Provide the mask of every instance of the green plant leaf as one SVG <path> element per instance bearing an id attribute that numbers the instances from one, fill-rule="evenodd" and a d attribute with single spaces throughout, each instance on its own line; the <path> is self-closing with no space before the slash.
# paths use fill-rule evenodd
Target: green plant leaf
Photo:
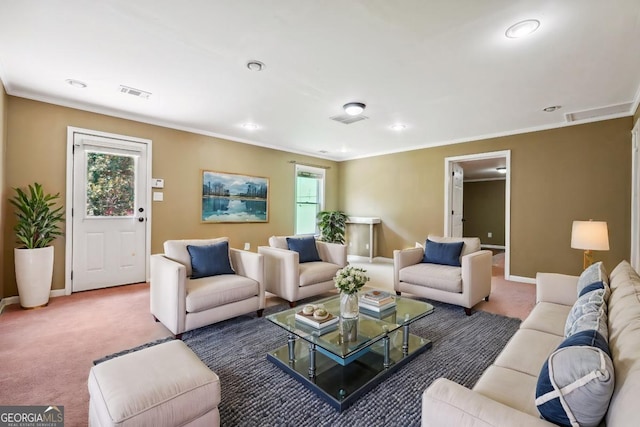
<path id="1" fill-rule="evenodd" d="M 16 208 L 17 223 L 14 228 L 17 243 L 24 245 L 27 249 L 42 248 L 48 246 L 59 236 L 63 235 L 59 224 L 64 220 L 63 215 L 63 206 L 56 207 L 56 203 L 60 198 L 60 193 L 53 194 L 45 194 L 42 185 L 36 182 L 32 185 L 28 185 L 27 192 L 19 188 L 14 188 L 16 193 L 13 198 L 9 199 L 10 203 Z"/>

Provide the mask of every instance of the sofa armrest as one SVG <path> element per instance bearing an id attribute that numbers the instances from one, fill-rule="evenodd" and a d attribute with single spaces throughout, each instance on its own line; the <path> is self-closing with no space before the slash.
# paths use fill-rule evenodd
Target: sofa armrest
<path id="1" fill-rule="evenodd" d="M 577 299 L 577 285 L 578 277 L 574 276 L 556 273 L 542 273 L 538 272 L 536 276 L 536 302 L 548 302 L 570 306 L 574 304 Z"/>
<path id="2" fill-rule="evenodd" d="M 153 315 L 174 334 L 178 334 L 183 332 L 185 327 L 186 307 L 186 267 L 182 264 L 167 258 L 162 254 L 155 254 L 150 256 L 150 310 Z"/>
<path id="3" fill-rule="evenodd" d="M 259 283 L 259 298 L 260 300 L 259 309 L 263 309 L 265 305 L 265 289 L 264 266 L 264 257 L 260 254 L 242 250 L 231 248 L 230 247 L 229 252 L 230 259 L 236 273 L 236 274 L 253 279 Z"/>
<path id="4" fill-rule="evenodd" d="M 264 258 L 264 269 L 265 289 L 289 301 L 297 301 L 297 293 L 299 285 L 299 256 L 298 252 L 266 246 L 259 246 L 258 251 Z"/>
<path id="5" fill-rule="evenodd" d="M 320 258 L 325 262 L 327 262 L 338 265 L 342 268 L 347 265 L 347 249 L 346 245 L 342 244 L 332 243 L 320 241 L 316 240 L 316 244 Z"/>
<path id="6" fill-rule="evenodd" d="M 467 306 L 470 307 L 476 304 L 477 302 L 490 295 L 491 289 L 492 267 L 492 252 L 488 250 L 480 250 L 461 257 L 462 292 L 466 297 L 468 303 Z"/>
<path id="7" fill-rule="evenodd" d="M 505 405 L 449 380 L 444 378 L 438 378 L 425 391 L 422 396 L 422 426 L 448 426 L 485 427 L 503 426 L 547 427 L 556 425 Z"/>
<path id="8" fill-rule="evenodd" d="M 395 291 L 400 291 L 399 286 L 399 271 L 403 268 L 420 263 L 424 256 L 424 249 L 421 247 L 416 247 L 399 250 L 393 250 L 393 263 L 394 287 Z"/>

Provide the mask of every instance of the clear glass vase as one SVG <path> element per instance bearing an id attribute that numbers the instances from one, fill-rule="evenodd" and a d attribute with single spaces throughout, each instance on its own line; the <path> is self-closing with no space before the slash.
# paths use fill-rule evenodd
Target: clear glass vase
<path id="1" fill-rule="evenodd" d="M 349 293 L 340 293 L 340 334 L 343 342 L 354 342 L 358 340 L 358 318 L 359 314 L 358 297 L 357 293 L 347 294 Z"/>
<path id="2" fill-rule="evenodd" d="M 358 297 L 357 293 L 340 293 L 340 317 L 346 319 L 357 319 L 359 315 Z"/>

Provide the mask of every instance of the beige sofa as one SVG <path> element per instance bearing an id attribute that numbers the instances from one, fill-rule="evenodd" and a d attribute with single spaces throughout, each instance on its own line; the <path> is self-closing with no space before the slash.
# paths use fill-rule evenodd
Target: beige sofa
<path id="1" fill-rule="evenodd" d="M 537 292 L 537 304 L 496 360 L 484 373 L 472 390 L 442 378 L 433 382 L 422 395 L 422 426 L 554 426 L 541 418 L 534 401 L 538 376 L 545 361 L 563 340 L 565 323 L 576 297 L 577 277 L 550 273 L 539 273 L 536 280 Z M 607 426 L 640 426 L 640 418 L 637 412 L 640 387 L 640 278 L 627 262 L 623 261 L 610 273 L 610 294 L 607 304 L 608 341 L 615 373 L 615 386 L 604 421 Z"/>
<path id="2" fill-rule="evenodd" d="M 393 256 L 394 262 L 394 289 L 398 295 L 405 292 L 421 297 L 456 305 L 463 307 L 469 316 L 472 307 L 483 299 L 488 300 L 491 291 L 492 257 L 491 251 L 481 249 L 480 239 L 475 237 L 458 238 L 444 237 L 429 235 L 428 240 L 441 243 L 464 242 L 460 256 L 460 267 L 427 263 L 422 262 L 424 255 L 424 248 L 420 246 L 401 250 L 394 250 Z"/>

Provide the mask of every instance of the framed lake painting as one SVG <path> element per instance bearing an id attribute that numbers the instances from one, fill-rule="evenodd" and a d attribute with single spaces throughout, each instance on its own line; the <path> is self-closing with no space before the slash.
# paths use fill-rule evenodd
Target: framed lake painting
<path id="1" fill-rule="evenodd" d="M 269 182 L 268 178 L 203 170 L 202 174 L 201 221 L 208 223 L 233 223 L 268 222 L 268 200 Z"/>

